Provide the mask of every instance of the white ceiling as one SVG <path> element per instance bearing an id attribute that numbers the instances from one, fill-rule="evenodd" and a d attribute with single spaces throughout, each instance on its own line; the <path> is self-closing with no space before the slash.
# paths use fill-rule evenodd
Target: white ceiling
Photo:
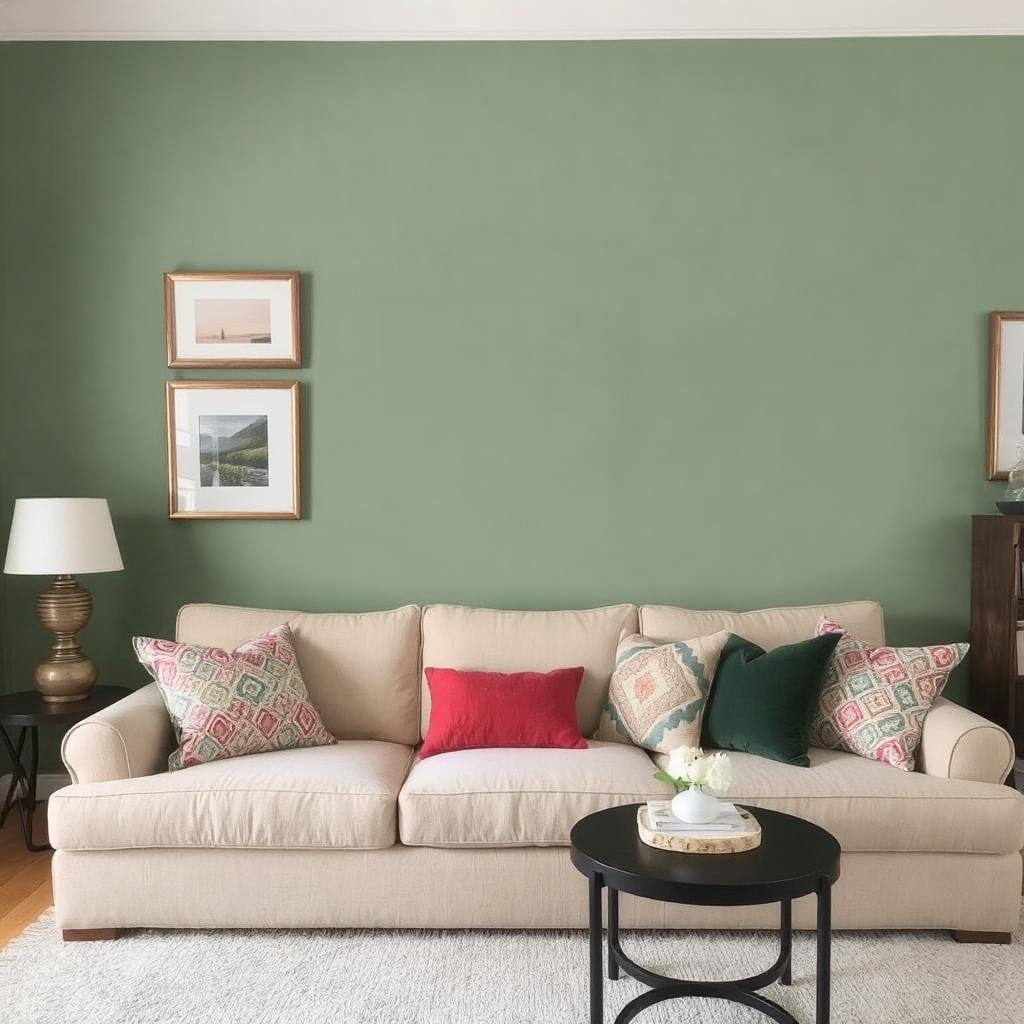
<path id="1" fill-rule="evenodd" d="M 296 39 L 305 40 L 735 38 L 940 35 L 1024 35 L 1024 3 L 1019 0 L 669 0 L 244 0 L 0 0 L 0 40 Z"/>

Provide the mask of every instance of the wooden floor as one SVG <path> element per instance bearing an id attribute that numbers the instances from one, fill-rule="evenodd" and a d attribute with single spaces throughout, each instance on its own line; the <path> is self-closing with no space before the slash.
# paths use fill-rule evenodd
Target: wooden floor
<path id="1" fill-rule="evenodd" d="M 30 853 L 25 848 L 16 811 L 12 811 L 0 834 L 0 949 L 4 946 L 53 904 L 50 871 L 51 852 Z M 44 802 L 37 808 L 33 838 L 36 843 L 44 842 L 46 834 L 46 806 Z"/>

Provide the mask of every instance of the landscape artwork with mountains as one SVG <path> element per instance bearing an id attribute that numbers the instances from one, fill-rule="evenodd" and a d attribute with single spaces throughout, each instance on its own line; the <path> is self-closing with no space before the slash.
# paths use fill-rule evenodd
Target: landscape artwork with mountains
<path id="1" fill-rule="evenodd" d="M 169 510 L 170 518 L 209 519 L 300 519 L 300 479 L 299 382 L 292 380 L 176 380 L 166 382 Z"/>
<path id="2" fill-rule="evenodd" d="M 267 416 L 209 415 L 199 417 L 200 461 L 200 487 L 265 487 L 269 485 Z"/>

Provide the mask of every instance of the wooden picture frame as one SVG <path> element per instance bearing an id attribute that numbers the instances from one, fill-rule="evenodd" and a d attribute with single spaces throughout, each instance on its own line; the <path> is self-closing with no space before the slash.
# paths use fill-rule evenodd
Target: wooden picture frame
<path id="1" fill-rule="evenodd" d="M 987 479 L 992 480 L 1007 480 L 1009 470 L 1017 463 L 1017 446 L 1024 442 L 1024 311 L 992 311 L 989 316 L 989 346 L 990 350 L 987 455 Z"/>
<path id="2" fill-rule="evenodd" d="M 296 271 L 248 272 L 175 272 L 164 273 L 165 323 L 168 366 L 174 368 L 301 368 L 300 274 Z"/>
<path id="3" fill-rule="evenodd" d="M 190 380 L 165 382 L 169 517 L 173 519 L 248 520 L 297 519 L 301 518 L 300 485 L 300 390 L 298 381 L 263 380 L 241 381 Z"/>

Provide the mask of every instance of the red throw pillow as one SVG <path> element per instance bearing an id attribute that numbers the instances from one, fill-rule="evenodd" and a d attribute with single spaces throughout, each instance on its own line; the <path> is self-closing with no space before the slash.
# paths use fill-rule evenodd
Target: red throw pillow
<path id="1" fill-rule="evenodd" d="M 576 716 L 576 698 L 584 670 L 581 666 L 544 672 L 503 673 L 427 667 L 425 671 L 431 698 L 431 708 L 428 731 L 419 755 L 425 757 L 456 750 L 492 747 L 528 747 L 587 748 L 587 743 L 580 732 Z"/>

